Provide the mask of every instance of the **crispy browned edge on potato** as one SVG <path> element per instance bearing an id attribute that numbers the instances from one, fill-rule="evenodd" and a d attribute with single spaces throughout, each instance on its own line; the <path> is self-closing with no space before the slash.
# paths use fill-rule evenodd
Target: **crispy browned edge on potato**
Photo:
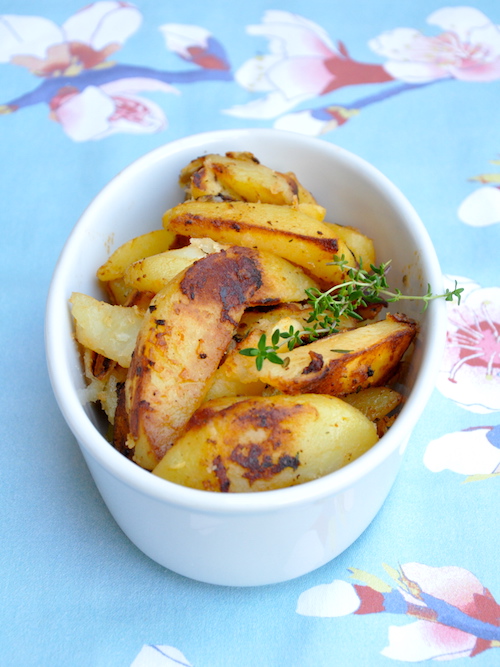
<path id="1" fill-rule="evenodd" d="M 133 460 L 150 469 L 154 467 L 181 432 L 188 419 L 199 406 L 209 388 L 211 379 L 229 344 L 246 307 L 255 301 L 260 304 L 259 290 L 266 288 L 265 271 L 260 261 L 260 252 L 250 248 L 232 247 L 199 260 L 178 276 L 153 298 L 139 334 L 126 382 L 126 401 L 130 431 L 129 448 L 134 449 Z"/>

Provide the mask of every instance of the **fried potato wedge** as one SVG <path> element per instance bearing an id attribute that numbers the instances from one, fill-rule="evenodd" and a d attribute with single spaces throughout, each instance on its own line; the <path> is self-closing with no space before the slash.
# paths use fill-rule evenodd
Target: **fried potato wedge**
<path id="1" fill-rule="evenodd" d="M 417 331 L 417 323 L 402 315 L 388 315 L 386 319 L 344 332 L 331 335 L 308 344 L 296 348 L 286 354 L 288 361 L 285 365 L 278 365 L 265 360 L 261 371 L 255 367 L 255 360 L 251 357 L 244 357 L 242 362 L 235 354 L 228 355 L 224 363 L 224 369 L 228 378 L 239 378 L 249 382 L 259 379 L 286 394 L 317 393 L 344 396 L 368 387 L 386 384 L 395 371 L 403 355 L 411 343 Z"/>
<path id="2" fill-rule="evenodd" d="M 227 354 L 226 359 L 230 358 L 231 378 L 226 372 L 226 360 L 222 363 L 214 374 L 211 386 L 206 396 L 206 400 L 231 396 L 255 396 L 262 395 L 266 390 L 267 385 L 260 380 L 251 381 L 247 379 L 245 364 L 248 364 L 248 358 L 241 355 L 239 351 L 249 345 L 257 345 L 261 334 L 271 335 L 274 329 L 279 328 L 284 331 L 290 326 L 302 328 L 307 321 L 311 312 L 311 307 L 296 303 L 287 303 L 278 306 L 267 312 L 253 311 L 246 311 L 241 320 L 234 337 L 236 344 Z M 234 371 L 234 366 L 241 362 L 240 371 L 237 375 Z M 286 350 L 286 343 L 284 342 L 281 352 Z"/>
<path id="3" fill-rule="evenodd" d="M 297 186 L 297 195 L 299 204 L 304 204 L 317 205 L 317 201 L 313 194 L 308 190 L 304 187 L 297 177 L 293 172 L 287 172 L 286 175 L 291 178 L 296 182 Z M 325 210 L 324 207 L 320 206 L 321 209 L 326 212 L 326 208 Z"/>
<path id="4" fill-rule="evenodd" d="M 97 271 L 97 275 L 98 279 L 104 282 L 118 279 L 122 277 L 127 267 L 132 263 L 142 258 L 168 250 L 171 246 L 175 239 L 176 235 L 164 229 L 158 229 L 129 240 L 117 248 L 108 259 Z"/>
<path id="5" fill-rule="evenodd" d="M 178 275 L 153 298 L 139 334 L 126 382 L 126 406 L 129 417 L 131 441 L 129 447 L 134 449 L 133 459 L 144 468 L 153 469 L 181 432 L 191 415 L 200 405 L 209 389 L 211 378 L 230 342 L 245 308 L 261 290 L 265 290 L 266 279 L 259 261 L 259 252 L 246 248 L 230 248 L 206 256 Z"/>
<path id="6" fill-rule="evenodd" d="M 244 396 L 262 396 L 267 386 L 260 381 L 250 382 L 243 382 L 237 379 L 229 379 L 224 372 L 220 366 L 215 372 L 212 378 L 210 387 L 205 397 L 205 402 L 217 398 Z"/>
<path id="7" fill-rule="evenodd" d="M 199 248 L 191 244 L 182 248 L 170 250 L 150 256 L 144 258 L 130 264 L 124 272 L 124 284 L 133 289 L 149 291 L 156 293 L 165 287 L 176 275 L 190 266 L 196 261 L 206 256 L 206 253 Z"/>
<path id="8" fill-rule="evenodd" d="M 297 193 L 298 203 L 296 206 L 301 212 L 320 221 L 324 221 L 326 214 L 326 209 L 318 203 L 310 191 L 304 188 L 293 172 L 288 172 L 287 175 L 294 179 L 297 184 Z"/>
<path id="9" fill-rule="evenodd" d="M 123 277 L 110 280 L 103 283 L 103 287 L 112 305 L 121 305 L 123 306 L 127 304 L 129 298 L 134 290 L 125 284 Z"/>
<path id="10" fill-rule="evenodd" d="M 306 202 L 300 203 L 293 206 L 300 212 L 316 220 L 321 222 L 325 219 L 326 209 L 318 204 Z"/>
<path id="11" fill-rule="evenodd" d="M 299 267 L 276 255 L 266 252 L 258 252 L 258 260 L 260 269 L 265 278 L 260 289 L 254 296 L 251 306 L 286 301 L 303 301 L 306 296 L 305 290 L 314 287 L 318 284 Z M 129 266 L 125 272 L 124 281 L 129 287 L 143 291 L 158 292 L 181 271 L 208 254 L 193 243 L 191 245 L 175 250 L 170 250 L 138 261 Z M 217 252 L 230 246 L 222 246 L 217 243 L 210 252 Z"/>
<path id="12" fill-rule="evenodd" d="M 290 326 L 302 330 L 307 324 L 312 312 L 312 307 L 307 304 L 286 302 L 266 311 L 262 312 L 257 311 L 246 313 L 238 331 L 240 341 L 231 353 L 235 352 L 243 346 L 257 344 L 258 340 L 263 333 L 270 336 L 274 330 L 278 328 L 282 331 L 288 330 Z M 286 344 L 283 340 L 283 349 L 286 349 Z"/>
<path id="13" fill-rule="evenodd" d="M 196 199 L 205 195 L 220 195 L 229 199 L 282 205 L 291 204 L 297 200 L 297 186 L 296 181 L 284 174 L 275 171 L 261 164 L 257 161 L 219 155 L 208 155 L 203 162 L 203 166 L 195 171 L 190 180 L 190 194 L 192 198 Z"/>
<path id="14" fill-rule="evenodd" d="M 309 394 L 295 397 L 286 396 L 222 399 L 206 402 L 191 418 L 183 434 L 153 470 L 154 474 L 173 482 L 194 488 L 220 492 L 248 492 L 272 490 L 307 482 L 339 469 L 360 456 L 375 444 L 378 438 L 374 425 L 361 412 L 339 399 L 329 396 Z"/>
<path id="15" fill-rule="evenodd" d="M 300 267 L 293 264 L 278 255 L 268 252 L 245 248 L 253 253 L 254 261 L 258 264 L 262 277 L 262 284 L 251 298 L 248 305 L 253 307 L 260 306 L 267 306 L 284 302 L 302 302 L 306 296 L 305 290 L 318 287 L 317 282 L 305 273 Z"/>
<path id="16" fill-rule="evenodd" d="M 198 157 L 190 161 L 181 171 L 179 177 L 179 183 L 181 187 L 189 188 L 190 182 L 195 172 L 201 168 L 202 168 L 207 157 L 218 157 L 220 154 L 210 154 L 208 155 Z M 251 152 L 243 151 L 231 151 L 225 153 L 226 157 L 244 161 L 252 162 L 259 165 L 259 161 Z"/>
<path id="17" fill-rule="evenodd" d="M 368 269 L 371 265 L 375 265 L 376 261 L 376 256 L 373 241 L 368 237 L 352 227 L 337 224 L 328 222 L 328 224 L 335 235 L 344 242 L 356 258 L 359 264 Z"/>
<path id="18" fill-rule="evenodd" d="M 274 331 L 278 329 L 284 333 L 294 330 L 303 331 L 305 327 L 310 326 L 309 319 L 313 309 L 308 304 L 286 303 L 265 312 L 247 312 L 242 319 L 236 337 L 237 341 L 233 348 L 227 354 L 217 373 L 221 380 L 224 376 L 228 385 L 232 382 L 254 382 L 263 375 L 256 370 L 254 358 L 243 355 L 241 351 L 248 348 L 258 348 L 260 337 L 265 334 L 268 343 L 271 339 Z M 338 327 L 344 331 L 359 326 L 360 322 L 355 318 L 343 316 Z M 276 351 L 283 356 L 288 354 L 288 339 L 284 338 Z M 265 384 L 266 380 L 260 380 Z"/>
<path id="19" fill-rule="evenodd" d="M 355 266 L 359 263 L 372 263 L 373 255 L 356 257 L 346 243 L 339 235 L 338 230 L 327 223 L 321 222 L 291 207 L 243 202 L 213 202 L 187 201 L 169 210 L 164 214 L 163 221 L 164 227 L 172 232 L 193 237 L 207 236 L 220 243 L 259 248 L 264 251 L 272 252 L 300 266 L 310 275 L 328 285 L 340 283 L 346 278 L 346 270 L 332 263 L 335 255 L 344 256 L 349 266 Z"/>
<path id="20" fill-rule="evenodd" d="M 308 304 L 284 303 L 266 312 L 258 313 L 249 321 L 245 331 L 245 335 L 230 354 L 237 353 L 243 348 L 257 346 L 259 338 L 264 334 L 270 339 L 273 333 L 277 329 L 284 333 L 290 332 L 291 330 L 302 331 L 307 327 L 311 326 L 310 319 L 313 312 L 312 306 Z M 343 331 L 354 328 L 360 325 L 360 320 L 344 315 L 339 320 L 338 328 Z M 288 350 L 288 338 L 284 337 L 282 341 L 282 345 L 277 352 L 284 352 Z"/>
<path id="21" fill-rule="evenodd" d="M 293 173 L 281 173 L 261 164 L 250 152 L 229 152 L 224 155 L 212 154 L 193 160 L 181 173 L 179 181 L 186 189 L 186 199 L 208 199 L 217 197 L 228 200 L 267 203 L 277 205 L 304 206 L 304 211 L 308 210 L 316 218 L 322 220 L 325 215 L 325 208 L 318 205 L 312 194 L 303 187 Z"/>
<path id="22" fill-rule="evenodd" d="M 401 404 L 403 398 L 401 394 L 390 387 L 384 386 L 378 387 L 370 387 L 353 394 L 343 397 L 343 400 L 359 410 L 371 421 L 376 422 L 386 416 Z"/>
<path id="23" fill-rule="evenodd" d="M 129 368 L 131 358 L 144 317 L 144 312 L 135 306 L 127 307 L 109 304 L 80 293 L 73 293 L 70 299 L 72 306 L 72 313 L 75 323 L 75 337 L 81 345 L 102 355 L 107 358 L 116 361 L 121 367 Z"/>

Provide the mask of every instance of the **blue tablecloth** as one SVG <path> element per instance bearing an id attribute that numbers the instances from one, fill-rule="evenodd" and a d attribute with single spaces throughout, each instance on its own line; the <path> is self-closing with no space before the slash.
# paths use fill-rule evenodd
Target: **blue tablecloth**
<path id="1" fill-rule="evenodd" d="M 474 657 L 474 666 L 500 664 L 500 570 L 499 565 L 500 418 L 500 4 L 492 0 L 457 6 L 434 0 L 406 3 L 389 0 L 240 2 L 97 2 L 86 6 L 77 0 L 0 1 L 1 308 L 2 372 L 1 430 L 0 661 L 1 666 L 191 666 L 198 667 L 385 665 Z M 311 574 L 284 584 L 250 589 L 222 588 L 193 582 L 163 569 L 137 550 L 114 523 L 95 488 L 77 446 L 56 405 L 46 373 L 43 340 L 44 307 L 49 282 L 64 241 L 87 204 L 112 177 L 134 159 L 167 142 L 199 131 L 243 127 L 276 127 L 321 137 L 369 160 L 398 185 L 418 210 L 435 244 L 447 282 L 466 288 L 460 308 L 450 303 L 448 341 L 435 391 L 410 443 L 399 479 L 379 516 L 355 544 L 334 561 Z"/>

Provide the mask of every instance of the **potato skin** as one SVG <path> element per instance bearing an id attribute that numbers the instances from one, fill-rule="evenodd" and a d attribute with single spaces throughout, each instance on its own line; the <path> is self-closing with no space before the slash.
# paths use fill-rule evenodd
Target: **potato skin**
<path id="1" fill-rule="evenodd" d="M 297 200 L 298 187 L 296 182 L 286 175 L 275 171 L 251 159 L 241 159 L 236 156 L 209 155 L 203 160 L 203 165 L 192 174 L 189 193 L 194 199 L 208 195 L 222 195 L 226 198 L 254 202 L 269 203 L 279 205 L 289 205 Z"/>
<path id="2" fill-rule="evenodd" d="M 186 190 L 186 199 L 202 199 L 209 202 L 212 198 L 222 198 L 226 200 L 254 202 L 293 206 L 319 220 L 324 220 L 325 209 L 318 205 L 312 194 L 304 188 L 293 173 L 281 173 L 261 164 L 255 156 L 248 152 L 227 152 L 225 156 L 217 154 L 209 154 L 191 161 L 181 172 L 179 182 Z"/>
<path id="3" fill-rule="evenodd" d="M 261 250 L 274 253 L 301 267 L 316 280 L 320 281 L 325 285 L 340 283 L 346 278 L 347 271 L 332 263 L 334 256 L 344 256 L 349 266 L 354 267 L 360 261 L 368 265 L 371 259 L 355 257 L 352 251 L 332 226 L 288 206 L 242 202 L 217 202 L 187 201 L 167 211 L 163 217 L 163 224 L 165 228 L 176 233 L 193 237 L 208 237 L 219 243 L 251 247 L 257 247 Z"/>
<path id="4" fill-rule="evenodd" d="M 152 469 L 175 440 L 190 417 L 201 403 L 209 386 L 212 375 L 218 366 L 249 300 L 262 284 L 262 275 L 254 258 L 255 252 L 237 248 L 212 254 L 197 262 L 180 274 L 155 296 L 151 303 L 138 337 L 126 380 L 125 393 L 130 426 L 129 448 L 134 450 L 133 460 L 146 469 Z"/>
<path id="5" fill-rule="evenodd" d="M 267 306 L 287 302 L 302 302 L 306 296 L 305 289 L 317 288 L 317 283 L 305 273 L 300 267 L 273 253 L 254 249 L 244 249 L 253 253 L 254 261 L 258 263 L 259 269 L 263 277 L 261 286 L 249 300 L 248 306 Z"/>
<path id="6" fill-rule="evenodd" d="M 278 329 L 283 332 L 288 331 L 290 326 L 298 330 L 302 330 L 309 325 L 309 319 L 312 312 L 312 307 L 306 304 L 285 303 L 266 312 L 251 313 L 251 317 L 247 312 L 243 317 L 238 330 L 238 342 L 227 354 L 217 373 L 219 379 L 225 378 L 229 386 L 231 382 L 249 383 L 256 382 L 267 383 L 265 375 L 256 368 L 255 359 L 240 353 L 247 348 L 256 348 L 263 334 L 269 342 L 274 331 Z M 344 315 L 339 322 L 339 330 L 351 329 L 360 325 L 359 320 Z M 290 354 L 286 340 L 282 340 L 278 352 L 284 360 Z M 309 364 L 309 357 L 306 364 Z"/>
<path id="7" fill-rule="evenodd" d="M 373 386 L 383 385 L 392 377 L 403 355 L 411 343 L 417 331 L 417 323 L 401 314 L 388 315 L 386 319 L 341 333 L 328 336 L 311 343 L 298 347 L 287 353 L 288 363 L 280 366 L 264 360 L 262 371 L 257 371 L 252 357 L 243 357 L 235 350 L 229 354 L 221 368 L 229 379 L 239 378 L 248 382 L 259 380 L 287 394 L 318 393 L 342 396 Z M 244 340 L 240 346 L 246 346 Z"/>
<path id="8" fill-rule="evenodd" d="M 360 456 L 376 443 L 378 439 L 375 427 L 362 413 L 338 398 L 316 394 L 293 397 L 289 396 L 225 398 L 208 401 L 190 419 L 183 434 L 152 472 L 167 480 L 193 488 L 217 492 L 251 492 L 278 489 L 307 482 L 339 469 Z"/>
<path id="9" fill-rule="evenodd" d="M 295 365 L 293 359 L 284 373 L 293 373 L 293 369 L 302 366 L 300 373 L 294 376 L 292 382 L 280 381 L 276 383 L 268 378 L 263 380 L 286 393 L 316 392 L 342 396 L 373 386 L 379 386 L 388 382 L 395 372 L 401 359 L 416 335 L 417 323 L 403 315 L 387 315 L 386 319 L 342 333 L 333 335 L 292 351 L 290 357 L 296 352 Z"/>

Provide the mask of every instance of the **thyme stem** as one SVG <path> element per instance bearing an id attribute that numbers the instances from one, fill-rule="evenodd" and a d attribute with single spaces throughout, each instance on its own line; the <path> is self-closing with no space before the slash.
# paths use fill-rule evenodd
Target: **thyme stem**
<path id="1" fill-rule="evenodd" d="M 364 319 L 357 311 L 361 308 L 371 305 L 392 303 L 404 300 L 422 301 L 424 312 L 432 300 L 443 298 L 448 302 L 456 298 L 459 305 L 463 288 L 458 288 L 456 280 L 454 290 L 447 289 L 443 294 L 433 294 L 429 284 L 425 295 L 406 295 L 397 289 L 393 291 L 389 289 L 386 277 L 390 262 L 386 262 L 378 266 L 370 265 L 370 273 L 362 267 L 356 268 L 349 268 L 347 272 L 348 278 L 345 282 L 335 285 L 324 291 L 312 287 L 304 291 L 311 309 L 311 314 L 306 322 L 312 326 L 306 326 L 302 329 L 297 329 L 292 326 L 286 331 L 274 330 L 270 345 L 268 345 L 266 334 L 262 334 L 256 348 L 246 348 L 239 351 L 241 355 L 255 357 L 257 370 L 261 370 L 265 360 L 278 364 L 284 364 L 284 360 L 277 351 L 282 346 L 281 339 L 287 340 L 288 350 L 321 337 L 339 332 L 342 318 L 349 317 L 359 320 Z M 347 259 L 335 255 L 333 263 L 345 271 L 347 267 Z"/>

